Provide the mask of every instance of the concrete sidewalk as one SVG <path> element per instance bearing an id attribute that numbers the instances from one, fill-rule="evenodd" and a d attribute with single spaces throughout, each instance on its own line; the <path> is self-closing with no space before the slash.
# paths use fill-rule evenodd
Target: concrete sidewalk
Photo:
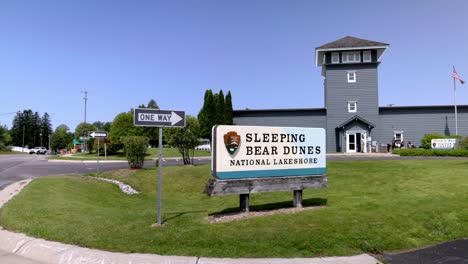
<path id="1" fill-rule="evenodd" d="M 122 264 L 152 264 L 156 263 L 179 264 L 242 264 L 246 263 L 259 264 L 365 264 L 372 264 L 381 263 L 374 258 L 366 254 L 362 254 L 357 256 L 343 257 L 311 258 L 294 258 L 290 259 L 270 258 L 243 258 L 239 259 L 192 257 L 168 256 L 163 256 L 152 254 L 140 254 L 136 253 L 130 254 L 111 252 L 80 247 L 26 236 L 26 235 L 5 230 L 0 228 L 0 263 L 11 264 Z M 13 184 L 0 191 L 0 208 L 10 199 L 24 188 L 31 180 L 25 180 Z"/>

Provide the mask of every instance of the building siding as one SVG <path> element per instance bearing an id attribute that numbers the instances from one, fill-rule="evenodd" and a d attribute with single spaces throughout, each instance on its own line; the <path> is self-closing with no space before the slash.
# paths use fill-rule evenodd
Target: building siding
<path id="1" fill-rule="evenodd" d="M 380 130 L 380 134 L 377 140 L 382 144 L 390 144 L 392 140 L 394 131 L 403 131 L 405 145 L 409 142 L 417 146 L 421 146 L 421 139 L 425 134 L 434 133 L 445 135 L 455 135 L 455 118 L 453 106 L 423 106 L 419 107 L 380 107 L 380 120 L 379 124 Z M 458 135 L 468 136 L 468 106 L 464 105 L 457 108 L 458 114 Z"/>
<path id="2" fill-rule="evenodd" d="M 256 110 L 250 111 L 242 110 L 233 112 L 234 116 L 234 125 L 270 126 L 291 127 L 310 127 L 325 128 L 326 120 L 326 110 L 322 108 L 323 109 L 301 109 L 293 110 L 295 109 L 281 110 Z"/>
<path id="3" fill-rule="evenodd" d="M 357 114 L 373 124 L 377 124 L 379 120 L 378 114 L 378 99 L 377 68 L 378 64 L 374 63 L 367 63 L 365 64 L 351 64 L 327 65 L 325 73 L 326 98 L 327 114 L 327 149 L 332 152 L 337 151 L 342 151 L 345 147 L 342 141 L 337 140 L 337 136 L 336 127 Z M 347 101 L 357 101 L 357 112 L 353 113 L 348 113 Z M 347 83 L 347 71 L 356 71 L 356 83 Z M 369 136 L 377 135 L 377 130 L 371 130 Z"/>

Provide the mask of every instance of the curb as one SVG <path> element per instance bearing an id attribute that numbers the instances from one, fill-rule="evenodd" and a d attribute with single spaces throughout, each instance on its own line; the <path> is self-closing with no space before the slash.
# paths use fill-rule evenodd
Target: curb
<path id="1" fill-rule="evenodd" d="M 364 254 L 347 257 L 305 258 L 241 258 L 237 259 L 227 258 L 184 257 L 182 256 L 164 256 L 152 254 L 131 253 L 133 254 L 110 252 L 71 245 L 30 237 L 23 234 L 5 230 L 0 226 L 0 250 L 22 257 L 37 261 L 42 263 L 53 264 L 126 264 L 130 263 L 137 264 L 165 263 L 170 264 L 240 264 L 248 263 L 261 264 L 346 264 L 379 264 L 380 262 L 368 254 Z M 0 191 L 0 208 L 15 195 L 33 180 L 24 180 L 12 184 Z"/>
<path id="2" fill-rule="evenodd" d="M 97 161 L 95 160 L 82 160 L 78 159 L 74 160 L 69 160 L 51 159 L 46 160 L 49 162 L 53 162 L 74 163 L 97 163 Z M 128 163 L 128 161 L 124 160 L 100 160 L 99 163 Z"/>
<path id="3" fill-rule="evenodd" d="M 95 160 L 82 160 L 78 158 L 74 159 L 76 160 L 65 159 L 67 160 L 57 159 L 47 159 L 48 162 L 58 162 L 69 163 L 67 162 L 76 163 L 97 163 L 97 161 Z M 126 160 L 100 160 L 99 163 L 128 163 L 128 161 Z M 175 157 L 171 157 L 169 158 L 163 158 L 164 162 L 166 160 L 180 160 L 183 158 Z M 196 160 L 211 159 L 211 157 L 195 157 L 192 159 Z M 145 160 L 145 162 L 150 162 L 158 160 L 158 158 L 153 158 L 149 160 Z"/>

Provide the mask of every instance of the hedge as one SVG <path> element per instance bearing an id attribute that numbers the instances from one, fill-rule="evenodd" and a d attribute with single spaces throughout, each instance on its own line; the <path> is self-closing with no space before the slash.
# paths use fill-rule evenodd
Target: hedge
<path id="1" fill-rule="evenodd" d="M 468 150 L 464 149 L 444 150 L 425 149 L 423 148 L 415 148 L 411 149 L 395 149 L 392 154 L 397 154 L 401 156 L 445 156 L 464 157 L 468 157 Z"/>

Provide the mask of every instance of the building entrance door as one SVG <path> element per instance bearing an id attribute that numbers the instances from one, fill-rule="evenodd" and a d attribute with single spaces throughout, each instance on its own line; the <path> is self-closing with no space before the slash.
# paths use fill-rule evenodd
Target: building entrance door
<path id="1" fill-rule="evenodd" d="M 346 132 L 346 152 L 352 153 L 361 152 L 367 152 L 366 149 L 367 133 L 365 132 Z"/>

